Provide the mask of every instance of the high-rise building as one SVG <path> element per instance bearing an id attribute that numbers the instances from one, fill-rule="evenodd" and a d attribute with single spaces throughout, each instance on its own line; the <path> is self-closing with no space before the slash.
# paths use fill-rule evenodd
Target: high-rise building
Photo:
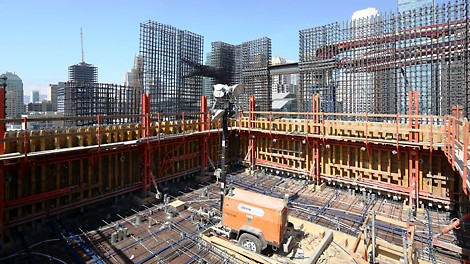
<path id="1" fill-rule="evenodd" d="M 136 56 L 134 62 L 134 67 L 124 74 L 124 77 L 123 86 L 131 87 L 136 88 L 142 88 L 142 57 L 140 56 Z"/>
<path id="2" fill-rule="evenodd" d="M 64 88 L 65 86 L 65 82 L 60 82 L 57 84 L 50 84 L 48 88 L 47 94 L 47 98 L 46 99 L 51 102 L 52 106 L 52 111 L 57 111 L 57 107 L 58 101 L 57 103 L 58 89 L 60 88 Z"/>
<path id="3" fill-rule="evenodd" d="M 39 90 L 32 90 L 31 95 L 31 103 L 35 103 L 40 101 L 39 94 Z"/>
<path id="4" fill-rule="evenodd" d="M 132 69 L 130 70 L 124 74 L 124 78 L 123 85 L 126 86 L 132 86 L 132 85 L 134 81 L 134 74 L 132 70 Z"/>
<path id="5" fill-rule="evenodd" d="M 212 88 L 213 82 L 212 78 L 208 77 L 203 77 L 203 91 L 202 95 L 207 96 L 207 99 L 210 104 L 211 101 L 213 96 L 213 92 Z M 206 55 L 205 65 L 207 66 L 211 66 L 212 54 L 211 52 L 207 52 Z"/>
<path id="6" fill-rule="evenodd" d="M 98 81 L 98 68 L 90 64 L 83 62 L 80 63 L 75 65 L 69 66 L 69 82 L 78 82 L 93 83 L 97 83 Z"/>
<path id="7" fill-rule="evenodd" d="M 239 97 L 239 101 L 242 107 L 246 110 L 249 104 L 249 96 L 256 96 L 256 110 L 261 111 L 271 111 L 272 107 L 272 95 L 271 78 L 269 77 L 268 68 L 271 62 L 271 39 L 266 37 L 242 43 L 238 45 L 234 45 L 222 42 L 212 42 L 212 67 L 216 68 L 220 74 L 220 82 L 231 85 L 236 84 L 244 84 L 245 88 L 244 92 Z"/>
<path id="8" fill-rule="evenodd" d="M 0 77 L 7 77 L 6 83 L 7 85 L 5 93 L 6 118 L 16 118 L 21 117 L 25 110 L 25 107 L 23 101 L 23 83 L 21 79 L 15 73 L 7 72 Z"/>

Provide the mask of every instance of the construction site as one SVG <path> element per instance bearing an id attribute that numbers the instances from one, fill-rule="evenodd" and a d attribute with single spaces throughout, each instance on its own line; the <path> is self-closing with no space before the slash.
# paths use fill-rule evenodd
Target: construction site
<path id="1" fill-rule="evenodd" d="M 202 66 L 203 36 L 151 21 L 140 24 L 140 53 L 136 63 L 137 81 L 130 87 L 111 84 L 68 82 L 60 93 L 68 114 L 56 120 L 64 122 L 62 127 L 40 130 L 27 129 L 30 122 L 51 122 L 51 118 L 5 119 L 5 86 L 0 91 L 0 161 L 0 263 L 392 263 L 470 263 L 470 233 L 466 221 L 470 219 L 469 182 L 470 48 L 470 3 L 466 0 L 453 1 L 397 14 L 388 13 L 299 30 L 299 62 L 271 66 L 271 40 L 267 37 L 236 44 L 213 42 L 211 66 Z M 283 74 L 300 74 L 296 95 L 298 112 L 272 112 L 271 77 Z M 214 100 L 202 95 L 202 77 L 213 77 Z M 22 131 L 6 131 L 6 123 L 22 124 Z"/>

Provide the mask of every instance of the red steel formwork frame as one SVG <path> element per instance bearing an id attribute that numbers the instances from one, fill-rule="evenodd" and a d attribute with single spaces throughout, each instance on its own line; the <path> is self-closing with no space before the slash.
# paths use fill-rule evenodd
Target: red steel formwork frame
<path id="1" fill-rule="evenodd" d="M 144 166 L 142 178 L 142 186 L 143 196 L 147 192 L 151 170 L 151 166 L 150 162 L 151 162 L 152 151 L 149 140 L 150 134 L 149 128 L 150 128 L 150 94 L 142 94 L 142 115 L 143 113 L 142 122 L 142 137 L 148 139 L 144 147 Z"/>
<path id="2" fill-rule="evenodd" d="M 320 139 L 312 139 L 313 141 L 312 152 L 312 165 L 310 173 L 310 178 L 315 180 L 316 184 L 320 184 L 321 165 L 320 148 L 321 148 Z M 318 94 L 314 94 L 312 98 L 312 112 L 314 127 L 312 133 L 317 134 L 319 134 L 319 128 L 318 124 L 319 122 L 320 102 L 320 98 Z"/>
<path id="3" fill-rule="evenodd" d="M 409 173 L 408 177 L 409 189 L 409 206 L 413 209 L 411 210 L 416 210 L 419 204 L 418 172 L 419 166 L 419 161 L 418 152 L 416 149 L 410 148 L 409 153 Z M 417 130 L 419 129 L 418 117 L 418 94 L 415 90 L 409 93 L 409 124 L 410 128 L 409 137 L 409 141 L 414 143 L 419 142 L 419 134 Z"/>
<path id="4" fill-rule="evenodd" d="M 411 37 L 418 39 L 421 38 L 431 38 L 435 39 L 449 36 L 460 30 L 465 30 L 467 21 L 463 20 L 459 20 L 450 22 L 420 27 L 393 32 L 381 34 L 372 35 L 361 38 L 351 39 L 325 46 L 316 51 L 316 56 L 319 60 L 332 58 L 338 54 L 352 49 L 370 46 L 370 45 L 387 44 L 405 40 Z"/>
<path id="5" fill-rule="evenodd" d="M 464 194 L 468 196 L 469 193 L 467 179 L 468 181 L 469 165 L 469 121 L 466 119 L 462 119 L 461 113 L 460 115 L 458 111 L 455 111 L 453 116 L 445 116 L 442 131 L 445 136 L 443 149 L 448 161 L 452 166 L 453 170 L 461 175 L 462 181 L 462 190 Z"/>
<path id="6" fill-rule="evenodd" d="M 0 248 L 2 247 L 4 240 L 4 222 L 5 198 L 4 187 L 5 189 L 4 182 L 5 175 L 4 163 L 0 161 Z M 0 89 L 0 119 L 5 119 L 5 84 Z M 5 139 L 5 124 L 0 124 L 0 139 Z M 0 155 L 5 154 L 5 143 L 1 142 L 0 145 Z"/>
<path id="7" fill-rule="evenodd" d="M 201 155 L 200 154 L 201 162 L 201 172 L 203 175 L 207 172 L 208 168 L 208 161 L 209 137 L 209 133 L 207 134 L 203 134 L 200 139 Z M 210 121 L 208 117 L 208 113 L 207 96 L 201 96 L 200 111 L 200 124 L 199 129 L 202 133 L 203 132 L 210 130 Z"/>
<path id="8" fill-rule="evenodd" d="M 255 128 L 254 127 L 254 123 L 251 121 L 255 121 L 256 118 L 255 113 L 256 99 L 254 96 L 250 96 L 249 101 L 249 116 L 248 125 L 249 129 L 248 134 L 248 138 L 249 143 L 247 153 L 245 159 L 245 160 L 253 169 L 256 164 L 256 138 L 255 133 L 251 133 L 251 129 Z"/>
<path id="9" fill-rule="evenodd" d="M 468 156 L 469 134 L 469 121 L 465 119 L 464 124 L 464 129 L 463 138 L 464 136 L 463 143 L 463 179 L 462 177 L 463 183 L 463 190 L 464 194 L 468 196 L 467 181 L 468 165 Z"/>
<path id="10" fill-rule="evenodd" d="M 70 204 L 65 207 L 62 206 L 49 211 L 50 214 L 55 214 L 106 199 L 110 197 L 128 192 L 139 190 L 144 194 L 149 190 L 151 181 L 155 184 L 156 180 L 152 172 L 152 163 L 154 159 L 153 149 L 163 146 L 181 144 L 181 138 L 171 139 L 167 139 L 163 142 L 155 141 L 152 137 L 154 133 L 150 122 L 151 118 L 150 107 L 150 95 L 142 95 L 142 100 L 141 137 L 144 141 L 136 146 L 130 146 L 114 148 L 103 148 L 101 138 L 106 132 L 100 127 L 102 117 L 97 117 L 98 126 L 96 130 L 97 140 L 96 150 L 92 154 L 88 153 L 79 154 L 71 152 L 70 154 L 57 156 L 46 160 L 39 160 L 36 158 L 27 160 L 23 158 L 18 159 L 16 163 L 7 163 L 11 165 L 17 164 L 20 168 L 18 172 L 18 178 L 21 180 L 26 172 L 27 166 L 40 166 L 46 164 L 65 163 L 86 158 L 93 160 L 101 156 L 140 150 L 143 158 L 142 183 L 127 186 L 115 192 L 106 193 L 100 196 L 94 197 Z M 97 187 L 96 183 L 95 185 L 84 186 L 80 185 L 72 185 L 54 190 L 31 195 L 8 201 L 5 201 L 4 192 L 0 195 L 0 232 L 2 242 L 5 229 L 39 219 L 45 216 L 46 212 L 40 212 L 28 215 L 9 222 L 5 224 L 5 209 L 16 207 L 50 199 L 58 198 Z M 196 114 L 201 114 L 201 129 L 209 134 L 210 124 L 207 113 L 207 100 L 203 100 L 201 106 L 202 112 Z M 180 177 L 201 171 L 199 166 L 196 168 L 189 168 L 188 170 L 177 172 L 159 180 L 167 180 Z M 201 137 L 206 138 L 206 153 L 209 147 L 207 147 L 209 135 L 186 135 L 186 129 L 183 125 L 183 135 L 187 140 L 192 141 L 199 142 Z M 196 158 L 199 152 L 194 152 L 174 157 L 169 157 L 166 161 L 171 163 L 183 160 L 189 158 Z M 3 179 L 5 175 L 5 162 L 0 162 L 0 187 L 2 191 L 5 188 Z M 35 139 L 23 135 L 21 139 L 26 154 L 29 141 Z M 207 165 L 208 155 L 201 156 L 201 162 Z M 5 153 L 5 143 L 2 141 L 2 154 Z M 28 121 L 26 118 L 21 121 L 26 125 Z M 161 128 L 161 121 L 159 117 L 158 127 Z M 5 139 L 5 131 L 3 128 L 2 135 Z M 182 113 L 182 121 L 186 117 Z M 160 129 L 158 129 L 158 135 L 160 135 Z"/>

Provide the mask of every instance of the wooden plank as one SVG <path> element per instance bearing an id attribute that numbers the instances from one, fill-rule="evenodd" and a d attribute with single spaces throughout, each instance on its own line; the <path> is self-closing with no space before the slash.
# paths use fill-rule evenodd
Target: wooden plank
<path id="1" fill-rule="evenodd" d="M 322 239 L 320 243 L 311 254 L 307 260 L 306 259 L 305 264 L 313 264 L 317 262 L 318 258 L 322 255 L 325 250 L 329 245 L 333 239 L 333 231 L 331 230 L 329 230 L 325 237 Z"/>
<path id="2" fill-rule="evenodd" d="M 331 164 L 332 167 L 342 168 L 343 169 L 351 171 L 356 173 L 373 174 L 378 175 L 381 177 L 385 177 L 389 178 L 389 176 L 392 176 L 394 178 L 399 178 L 401 174 L 397 173 L 392 173 L 366 168 L 351 167 L 347 165 L 337 164 Z"/>
<path id="3" fill-rule="evenodd" d="M 414 242 L 415 232 L 416 226 L 412 225 L 414 226 L 411 226 L 409 231 L 411 234 L 410 233 L 409 245 L 407 251 L 408 249 L 408 255 L 409 263 L 412 263 L 414 258 L 413 255 Z"/>
<path id="4" fill-rule="evenodd" d="M 254 260 L 256 263 L 269 264 L 276 263 L 275 261 L 269 260 L 253 252 L 249 251 L 230 242 L 215 236 L 211 236 L 211 237 L 204 235 L 202 235 L 203 239 L 213 244 L 217 245 L 221 247 L 225 250 L 229 250 L 237 254 L 237 258 L 241 259 L 248 263 L 253 263 Z"/>
<path id="5" fill-rule="evenodd" d="M 390 218 L 380 215 L 376 215 L 376 220 L 388 223 L 401 227 L 405 229 L 407 228 L 407 226 L 406 222 L 401 221 Z"/>
<path id="6" fill-rule="evenodd" d="M 362 226 L 359 234 L 351 248 L 351 253 L 355 253 L 356 252 L 359 245 L 362 239 L 363 233 L 363 228 L 368 222 L 370 218 L 370 214 L 368 214 Z"/>
<path id="7" fill-rule="evenodd" d="M 397 246 L 382 240 L 376 240 L 377 245 L 383 250 L 389 251 L 394 251 L 395 253 L 396 254 L 403 255 L 403 247 Z"/>
<path id="8" fill-rule="evenodd" d="M 383 161 L 382 156 L 382 150 L 378 150 L 378 155 L 377 166 L 377 170 L 381 172 L 382 172 L 382 165 Z M 379 181 L 382 182 L 382 175 L 380 172 L 377 176 Z M 391 152 L 389 151 L 388 151 L 386 152 Z"/>

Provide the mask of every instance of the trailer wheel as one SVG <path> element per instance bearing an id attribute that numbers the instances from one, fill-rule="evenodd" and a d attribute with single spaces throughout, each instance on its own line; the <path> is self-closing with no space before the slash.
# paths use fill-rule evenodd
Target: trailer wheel
<path id="1" fill-rule="evenodd" d="M 240 236 L 238 244 L 239 246 L 248 250 L 256 253 L 260 253 L 261 251 L 261 241 L 256 237 L 255 236 L 248 233 L 244 233 Z"/>

